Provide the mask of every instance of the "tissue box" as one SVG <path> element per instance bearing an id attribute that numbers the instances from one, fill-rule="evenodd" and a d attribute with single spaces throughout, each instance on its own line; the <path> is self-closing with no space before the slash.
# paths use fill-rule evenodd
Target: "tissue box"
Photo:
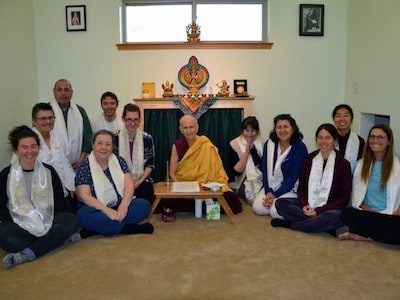
<path id="1" fill-rule="evenodd" d="M 215 202 L 207 203 L 206 204 L 206 220 L 220 220 L 220 205 L 216 200 Z"/>

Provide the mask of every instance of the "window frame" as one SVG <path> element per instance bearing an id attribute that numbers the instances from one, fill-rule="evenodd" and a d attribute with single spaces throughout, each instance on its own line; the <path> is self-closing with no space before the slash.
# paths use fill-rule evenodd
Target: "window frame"
<path id="1" fill-rule="evenodd" d="M 268 42 L 268 0 L 216 0 L 214 1 L 206 0 L 127 0 L 120 0 L 120 37 L 121 43 L 117 44 L 118 50 L 132 50 L 155 49 L 230 49 L 269 49 L 272 47 L 272 43 Z M 254 4 L 254 3 L 263 5 L 262 12 L 262 41 L 203 41 L 190 43 L 185 41 L 186 42 L 126 42 L 127 35 L 126 30 L 126 7 L 133 4 L 149 5 L 153 5 L 157 4 L 161 5 L 176 4 L 192 4 L 192 20 L 196 20 L 196 4 Z"/>

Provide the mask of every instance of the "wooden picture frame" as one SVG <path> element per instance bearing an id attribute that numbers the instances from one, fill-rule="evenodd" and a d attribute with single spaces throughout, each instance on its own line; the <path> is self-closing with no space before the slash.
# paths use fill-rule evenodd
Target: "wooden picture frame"
<path id="1" fill-rule="evenodd" d="M 299 36 L 324 36 L 324 5 L 312 4 L 300 4 L 299 11 Z"/>
<path id="2" fill-rule="evenodd" d="M 87 30 L 86 25 L 86 6 L 84 5 L 74 5 L 70 6 L 66 6 L 66 29 L 68 32 L 71 31 L 85 31 Z"/>

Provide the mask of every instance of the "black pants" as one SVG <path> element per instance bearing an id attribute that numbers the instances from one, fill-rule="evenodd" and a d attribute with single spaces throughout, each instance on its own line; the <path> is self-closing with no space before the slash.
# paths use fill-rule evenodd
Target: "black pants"
<path id="1" fill-rule="evenodd" d="M 136 196 L 138 198 L 143 198 L 149 201 L 151 205 L 153 203 L 155 198 L 153 184 L 149 182 L 143 181 L 134 191 L 134 196 Z"/>
<path id="2" fill-rule="evenodd" d="M 74 214 L 65 212 L 63 212 L 55 215 L 52 226 L 48 232 L 43 237 L 36 237 L 13 222 L 0 223 L 0 247 L 9 252 L 18 252 L 28 247 L 35 253 L 37 258 L 62 245 L 70 238 L 73 233 L 77 232 L 78 226 L 78 220 Z"/>
<path id="3" fill-rule="evenodd" d="M 347 207 L 343 212 L 343 218 L 344 222 L 349 228 L 350 232 L 364 237 L 373 239 L 375 241 L 390 244 L 400 245 L 400 216 L 390 215 L 355 209 L 351 207 Z"/>

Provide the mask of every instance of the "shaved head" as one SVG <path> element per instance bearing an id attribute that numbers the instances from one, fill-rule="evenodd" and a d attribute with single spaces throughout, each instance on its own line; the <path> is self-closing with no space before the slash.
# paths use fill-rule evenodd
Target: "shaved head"
<path id="1" fill-rule="evenodd" d="M 184 137 L 189 144 L 191 144 L 195 141 L 199 126 L 198 123 L 197 119 L 191 115 L 184 115 L 180 120 L 180 124 L 179 128 Z"/>
<path id="2" fill-rule="evenodd" d="M 190 115 L 185 115 L 181 117 L 179 123 L 181 127 L 183 123 L 188 122 L 192 123 L 192 122 L 197 125 L 198 125 L 198 121 L 197 120 L 194 116 Z"/>

